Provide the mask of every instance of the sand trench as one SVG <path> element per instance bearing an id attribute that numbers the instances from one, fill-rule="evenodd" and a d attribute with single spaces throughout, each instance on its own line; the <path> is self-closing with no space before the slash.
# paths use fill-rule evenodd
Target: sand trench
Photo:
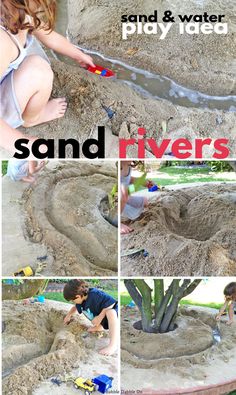
<path id="1" fill-rule="evenodd" d="M 123 363 L 122 372 L 122 388 L 128 390 L 161 389 L 165 390 L 172 389 L 174 394 L 174 388 L 182 389 L 196 386 L 201 384 L 218 383 L 221 381 L 227 381 L 228 377 L 235 377 L 234 372 L 234 368 L 236 364 L 235 355 L 235 344 L 236 336 L 234 327 L 228 327 L 224 322 L 220 326 L 222 341 L 216 345 L 213 342 L 212 330 L 215 325 L 214 314 L 199 308 L 184 307 L 179 309 L 176 322 L 178 326 L 174 331 L 164 334 L 148 334 L 134 328 L 132 324 L 139 319 L 139 314 L 136 309 L 124 308 L 122 310 L 121 358 Z M 127 379 L 128 375 L 128 371 L 136 376 L 136 380 L 132 383 Z M 223 364 L 224 375 L 228 369 L 228 373 L 223 377 L 219 375 L 219 364 Z M 149 381 L 151 376 L 154 381 Z M 146 370 L 146 382 L 144 380 Z M 215 369 L 214 374 L 212 369 Z"/>
<path id="2" fill-rule="evenodd" d="M 67 275 L 108 275 L 115 274 L 117 270 L 117 228 L 109 223 L 104 217 L 104 213 L 101 209 L 101 202 L 106 199 L 116 181 L 116 170 L 108 164 L 75 164 L 71 162 L 59 165 L 55 171 L 49 171 L 40 176 L 35 186 L 26 190 L 23 195 L 25 214 L 25 234 L 33 242 L 46 244 L 54 259 L 52 270 L 54 274 Z"/>
<path id="3" fill-rule="evenodd" d="M 121 263 L 123 275 L 145 275 L 186 276 L 231 276 L 236 274 L 236 254 L 235 250 L 236 236 L 235 226 L 236 222 L 236 185 L 208 185 L 193 187 L 162 193 L 160 197 L 148 207 L 137 221 L 130 221 L 129 224 L 135 231 L 122 237 L 121 246 L 122 251 L 134 248 L 145 248 L 150 255 L 145 258 L 141 255 L 133 257 L 122 257 Z"/>
<path id="4" fill-rule="evenodd" d="M 67 327 L 63 327 L 63 318 L 67 310 L 58 310 L 47 306 L 37 305 L 23 306 L 22 303 L 10 301 L 3 303 L 3 318 L 5 325 L 5 329 L 3 333 L 3 373 L 6 377 L 3 380 L 3 394 L 31 394 L 33 389 L 43 380 L 55 375 L 68 371 L 82 359 L 84 350 L 81 335 L 83 328 L 75 322 Z"/>
<path id="5" fill-rule="evenodd" d="M 117 367 L 116 355 L 108 358 L 101 355 L 97 352 L 108 343 L 108 334 L 104 333 L 102 339 L 95 334 L 88 334 L 86 329 L 89 325 L 88 320 L 83 317 L 75 316 L 72 322 L 66 326 L 62 322 L 71 305 L 47 300 L 45 304 L 29 304 L 25 305 L 21 302 L 11 301 L 4 301 L 2 313 L 4 323 L 2 336 L 3 344 L 2 364 L 3 370 L 3 395 L 26 395 L 52 393 L 57 395 L 66 393 L 73 394 L 79 392 L 74 389 L 72 382 L 63 383 L 61 387 L 52 384 L 50 380 L 58 376 L 63 379 L 67 376 L 91 378 L 103 373 L 114 377 L 114 390 L 117 385 L 116 371 Z"/>
<path id="6" fill-rule="evenodd" d="M 216 5 L 214 1 L 208 0 L 204 3 L 209 12 L 226 14 L 231 33 L 225 37 L 199 35 L 193 38 L 187 35 L 183 38 L 174 29 L 166 40 L 158 40 L 157 38 L 143 35 L 139 37 L 132 36 L 126 41 L 121 41 L 120 15 L 132 13 L 134 8 L 137 12 L 151 14 L 156 7 L 161 12 L 170 8 L 176 13 L 202 13 L 202 9 L 197 1 L 178 1 L 174 3 L 169 1 L 143 1 L 121 2 L 108 2 L 68 0 L 68 32 L 73 43 L 99 51 L 107 56 L 122 60 L 131 65 L 170 78 L 186 87 L 211 95 L 235 95 L 235 72 L 234 68 L 235 48 L 234 42 L 235 30 L 235 20 L 229 10 L 233 10 L 234 4 L 232 0 Z M 100 79 L 77 66 L 72 66 L 52 58 L 51 62 L 55 77 L 52 97 L 65 96 L 68 102 L 68 107 L 65 117 L 42 126 L 25 129 L 24 133 L 43 138 L 75 138 L 81 143 L 90 137 L 97 137 L 97 125 L 106 126 L 106 157 L 118 157 L 119 137 L 128 139 L 132 137 L 137 138 L 137 127 L 146 127 L 148 138 L 154 138 L 159 144 L 167 135 L 173 141 L 179 138 L 185 138 L 194 143 L 195 138 L 208 138 L 210 133 L 212 139 L 223 138 L 229 139 L 230 157 L 235 157 L 235 123 L 236 113 L 204 109 L 188 108 L 172 104 L 169 100 L 158 100 L 144 97 L 129 86 L 116 81 Z M 214 149 L 211 145 L 204 150 L 203 157 L 212 157 Z M 137 146 L 129 149 L 127 155 L 132 158 L 137 156 Z M 103 106 L 110 108 L 116 114 L 110 120 Z M 72 153 L 69 148 L 66 156 L 71 157 Z M 56 147 L 54 156 L 58 156 L 58 148 Z M 63 1 L 62 5 L 65 13 L 65 6 Z M 195 150 L 193 146 L 193 158 Z"/>

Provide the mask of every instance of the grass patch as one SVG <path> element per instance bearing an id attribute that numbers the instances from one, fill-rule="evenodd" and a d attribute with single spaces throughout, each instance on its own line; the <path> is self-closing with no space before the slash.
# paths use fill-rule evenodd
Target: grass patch
<path id="1" fill-rule="evenodd" d="M 66 301 L 63 296 L 63 293 L 59 292 L 45 292 L 44 294 L 43 292 L 43 297 L 44 295 L 45 299 L 52 300 L 65 303 L 71 303 L 67 301 Z"/>
<path id="2" fill-rule="evenodd" d="M 210 302 L 211 303 L 199 303 L 186 299 L 180 301 L 180 305 L 187 305 L 205 307 L 217 309 L 219 310 L 222 306 L 222 304 Z M 125 293 L 122 293 L 120 297 L 120 302 L 122 307 L 123 306 L 128 305 L 132 300 L 132 299 L 129 294 Z"/>
<path id="3" fill-rule="evenodd" d="M 132 300 L 132 298 L 127 294 L 123 294 L 123 292 L 120 296 L 120 302 L 121 306 L 124 306 L 129 304 Z"/>
<path id="4" fill-rule="evenodd" d="M 8 161 L 2 161 L 2 175 L 6 175 L 7 171 Z"/>
<path id="5" fill-rule="evenodd" d="M 202 303 L 196 302 L 189 300 L 185 299 L 187 300 L 182 300 L 180 301 L 180 305 L 190 305 L 204 307 L 212 308 L 217 309 L 219 310 L 222 306 L 224 304 L 220 303 L 222 304 L 212 302 L 210 303 Z"/>
<path id="6" fill-rule="evenodd" d="M 71 302 L 66 301 L 63 296 L 63 293 L 61 292 L 46 292 L 42 294 L 45 296 L 45 299 L 52 300 L 60 302 L 67 303 L 71 304 Z M 118 291 L 116 290 L 104 290 L 107 294 L 111 296 L 116 300 L 118 300 Z"/>
<path id="7" fill-rule="evenodd" d="M 163 167 L 159 169 L 160 177 L 151 178 L 154 182 L 163 186 L 177 184 L 189 183 L 202 182 L 212 182 L 227 181 L 222 173 L 218 172 L 214 172 L 209 168 L 185 168 L 167 167 Z"/>

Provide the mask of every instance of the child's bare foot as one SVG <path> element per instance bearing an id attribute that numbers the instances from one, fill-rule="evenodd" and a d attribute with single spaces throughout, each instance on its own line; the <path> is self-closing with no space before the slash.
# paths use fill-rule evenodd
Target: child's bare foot
<path id="1" fill-rule="evenodd" d="M 30 127 L 34 126 L 51 121 L 55 119 L 63 117 L 65 113 L 67 108 L 67 105 L 66 98 L 65 97 L 61 98 L 51 99 L 46 105 L 39 115 L 35 120 L 25 121 L 25 122 L 23 126 L 26 127 Z"/>
<path id="2" fill-rule="evenodd" d="M 121 223 L 120 230 L 121 234 L 127 234 L 133 232 L 133 229 L 126 225 Z"/>
<path id="3" fill-rule="evenodd" d="M 108 346 L 100 350 L 99 353 L 103 355 L 110 356 L 108 355 L 113 355 L 116 351 L 116 346 L 110 345 L 108 345 Z"/>
<path id="4" fill-rule="evenodd" d="M 100 332 L 104 331 L 104 329 L 102 325 L 100 324 L 99 326 L 95 326 L 89 327 L 87 331 L 92 333 L 95 332 Z"/>

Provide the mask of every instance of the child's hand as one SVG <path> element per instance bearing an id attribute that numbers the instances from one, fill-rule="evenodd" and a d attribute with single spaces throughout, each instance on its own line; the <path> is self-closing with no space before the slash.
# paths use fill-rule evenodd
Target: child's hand
<path id="1" fill-rule="evenodd" d="M 219 321 L 221 317 L 220 313 L 219 315 L 218 313 L 215 318 L 218 322 Z"/>
<path id="2" fill-rule="evenodd" d="M 63 321 L 65 325 L 68 325 L 70 323 L 71 319 L 71 315 L 69 314 L 67 314 L 64 319 Z"/>
<path id="3" fill-rule="evenodd" d="M 82 66 L 80 67 L 88 67 L 90 66 L 95 67 L 95 63 L 94 65 L 92 57 L 81 52 L 77 58 L 76 57 L 76 61 Z"/>
<path id="4" fill-rule="evenodd" d="M 150 180 L 146 180 L 145 186 L 148 188 L 150 188 L 154 186 L 154 183 Z"/>
<path id="5" fill-rule="evenodd" d="M 233 320 L 229 320 L 226 324 L 230 326 L 231 325 L 233 324 Z"/>
<path id="6" fill-rule="evenodd" d="M 97 316 L 90 322 L 95 326 L 99 326 L 101 322 L 101 318 L 98 316 Z"/>

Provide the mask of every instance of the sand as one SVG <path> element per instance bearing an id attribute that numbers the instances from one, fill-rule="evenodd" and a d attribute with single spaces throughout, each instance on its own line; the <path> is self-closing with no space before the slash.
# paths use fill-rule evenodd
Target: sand
<path id="1" fill-rule="evenodd" d="M 46 265 L 41 274 L 78 275 L 116 275 L 117 269 L 117 228 L 107 221 L 107 197 L 117 180 L 115 163 L 98 162 L 96 164 L 72 162 L 61 162 L 54 169 L 46 168 L 39 176 L 35 185 L 25 189 L 20 202 L 22 206 L 21 231 L 25 238 L 33 244 L 37 243 L 47 247 L 46 254 L 53 258 L 45 260 Z M 4 250 L 7 251 L 13 247 L 5 240 Z M 31 264 L 35 271 L 38 261 L 36 256 Z M 7 252 L 3 261 L 5 273 L 7 269 Z M 115 207 L 112 214 L 115 218 Z M 14 219 L 19 223 L 19 217 Z M 18 262 L 18 265 L 23 265 L 23 262 Z"/>
<path id="2" fill-rule="evenodd" d="M 204 9 L 215 14 L 226 13 L 231 32 L 225 37 L 215 35 L 179 36 L 174 29 L 166 40 L 159 40 L 155 37 L 142 35 L 133 37 L 126 41 L 121 41 L 120 15 L 130 13 L 152 13 L 155 8 L 161 11 L 171 8 L 173 12 L 198 13 L 204 11 L 197 1 L 178 1 L 173 4 L 169 1 L 144 1 L 119 2 L 113 1 L 108 4 L 107 0 L 93 1 L 68 0 L 68 32 L 73 43 L 83 45 L 87 48 L 96 49 L 104 54 L 124 61 L 129 64 L 172 78 L 184 86 L 212 95 L 235 95 L 235 48 L 234 44 L 235 32 L 234 4 L 233 0 L 216 4 L 213 0 L 204 1 Z M 82 143 L 88 138 L 97 136 L 97 125 L 106 127 L 106 157 L 119 157 L 119 137 L 126 138 L 137 137 L 137 130 L 139 126 L 147 128 L 147 137 L 153 137 L 159 143 L 167 137 L 173 140 L 184 137 L 194 143 L 195 138 L 211 137 L 212 139 L 228 138 L 231 151 L 229 157 L 236 157 L 235 135 L 236 113 L 204 109 L 190 108 L 174 105 L 168 100 L 158 100 L 143 97 L 129 86 L 118 81 L 103 79 L 86 71 L 77 66 L 73 66 L 52 58 L 52 66 L 55 76 L 52 97 L 65 96 L 68 102 L 68 109 L 64 118 L 46 124 L 23 130 L 28 135 L 54 139 L 73 138 Z M 110 120 L 103 106 L 111 108 L 115 113 L 114 117 Z M 203 153 L 203 157 L 211 157 L 214 150 L 208 146 Z M 131 149 L 127 152 L 128 157 L 137 157 L 137 146 L 135 150 Z M 72 153 L 68 148 L 66 157 L 71 157 Z M 55 143 L 55 155 L 58 156 L 58 147 Z M 63 11 L 66 15 L 66 7 L 63 1 Z M 191 157 L 195 157 L 194 148 Z"/>
<path id="3" fill-rule="evenodd" d="M 25 305 L 21 302 L 3 301 L 3 320 L 5 324 L 5 329 L 3 333 L 3 372 L 5 377 L 3 381 L 3 394 L 25 395 L 49 393 L 56 394 L 71 394 L 76 393 L 72 383 L 64 383 L 59 387 L 51 383 L 50 379 L 58 375 L 65 376 L 65 374 L 90 378 L 100 374 L 105 374 L 114 377 L 113 389 L 117 389 L 117 364 L 116 355 L 109 357 L 101 356 L 97 351 L 108 343 L 107 333 L 101 338 L 94 334 L 88 334 L 86 330 L 90 323 L 84 318 L 76 317 L 74 321 L 67 326 L 63 326 L 63 318 L 71 305 L 63 303 L 48 301 L 44 304 Z"/>
<path id="4" fill-rule="evenodd" d="M 174 105 L 170 101 L 144 98 L 131 88 L 116 81 L 109 80 L 103 80 L 79 68 L 65 64 L 59 61 L 53 60 L 52 65 L 55 75 L 53 97 L 64 96 L 68 99 L 68 109 L 64 118 L 54 121 L 49 124 L 24 130 L 24 133 L 45 138 L 52 138 L 56 139 L 71 138 L 75 139 L 82 143 L 89 138 L 97 138 L 97 126 L 105 126 L 105 139 L 106 157 L 119 157 L 119 137 L 127 139 L 131 137 L 137 138 L 138 127 L 145 127 L 147 131 L 146 137 L 154 138 L 159 144 L 165 138 L 169 138 L 173 141 L 179 138 L 186 138 L 194 144 L 191 158 L 195 157 L 195 146 L 194 139 L 199 138 L 208 138 L 210 134 L 211 139 L 224 138 L 228 139 L 231 152 L 229 157 L 235 157 L 235 123 L 236 117 L 235 113 L 186 108 Z M 203 149 L 203 157 L 211 157 L 214 150 L 212 145 Z M 103 107 L 104 106 L 111 108 L 116 114 L 110 121 Z M 138 148 L 127 150 L 127 157 L 136 157 Z M 55 156 L 58 156 L 58 147 L 55 143 Z M 72 153 L 68 148 L 66 157 L 71 157 Z M 150 147 L 146 146 L 147 151 L 150 152 Z M 168 152 L 172 150 L 170 145 Z"/>
<path id="5" fill-rule="evenodd" d="M 236 30 L 236 21 L 234 16 L 236 8 L 234 0 L 221 1 L 207 0 L 200 2 L 196 0 L 173 0 L 142 0 L 120 1 L 118 4 L 116 0 L 111 1 L 103 0 L 99 1 L 93 0 L 69 0 L 69 34 L 83 46 L 99 50 L 106 55 L 125 60 L 130 64 L 168 77 L 185 86 L 213 95 L 227 95 L 235 93 L 235 61 L 236 51 L 234 43 Z M 128 40 L 122 40 L 121 33 L 121 16 L 135 14 L 148 15 L 153 14 L 156 9 L 161 17 L 166 10 L 171 10 L 175 17 L 180 14 L 201 14 L 205 11 L 215 15 L 222 14 L 226 16 L 224 22 L 229 23 L 229 35 L 207 35 L 179 35 L 177 23 L 172 29 L 164 40 L 159 40 L 159 35 L 130 35 Z"/>
<path id="6" fill-rule="evenodd" d="M 144 391 L 148 389 L 159 390 L 187 388 L 203 385 L 217 384 L 223 381 L 235 379 L 235 369 L 236 365 L 235 352 L 235 323 L 229 327 L 224 322 L 220 324 L 220 329 L 222 337 L 222 342 L 213 345 L 212 329 L 215 325 L 214 315 L 216 311 L 200 308 L 185 307 L 180 309 L 177 318 L 176 322 L 178 326 L 174 331 L 164 334 L 147 334 L 133 328 L 133 324 L 140 319 L 138 311 L 134 308 L 122 308 L 122 325 L 121 356 L 122 360 L 121 379 L 123 390 L 136 390 Z M 135 381 L 129 378 L 135 376 Z M 219 377 L 219 370 L 221 373 Z"/>
<path id="7" fill-rule="evenodd" d="M 139 219 L 127 222 L 135 231 L 127 235 L 123 235 L 121 239 L 121 247 L 122 253 L 132 248 L 144 248 L 150 254 L 145 258 L 141 254 L 137 256 L 121 257 L 121 269 L 122 275 L 171 276 L 231 276 L 236 274 L 236 257 L 235 253 L 236 235 L 235 227 L 236 221 L 236 184 L 229 185 L 225 184 L 217 185 L 206 184 L 200 187 L 191 187 L 173 191 L 162 192 L 156 200 L 151 202 Z"/>

